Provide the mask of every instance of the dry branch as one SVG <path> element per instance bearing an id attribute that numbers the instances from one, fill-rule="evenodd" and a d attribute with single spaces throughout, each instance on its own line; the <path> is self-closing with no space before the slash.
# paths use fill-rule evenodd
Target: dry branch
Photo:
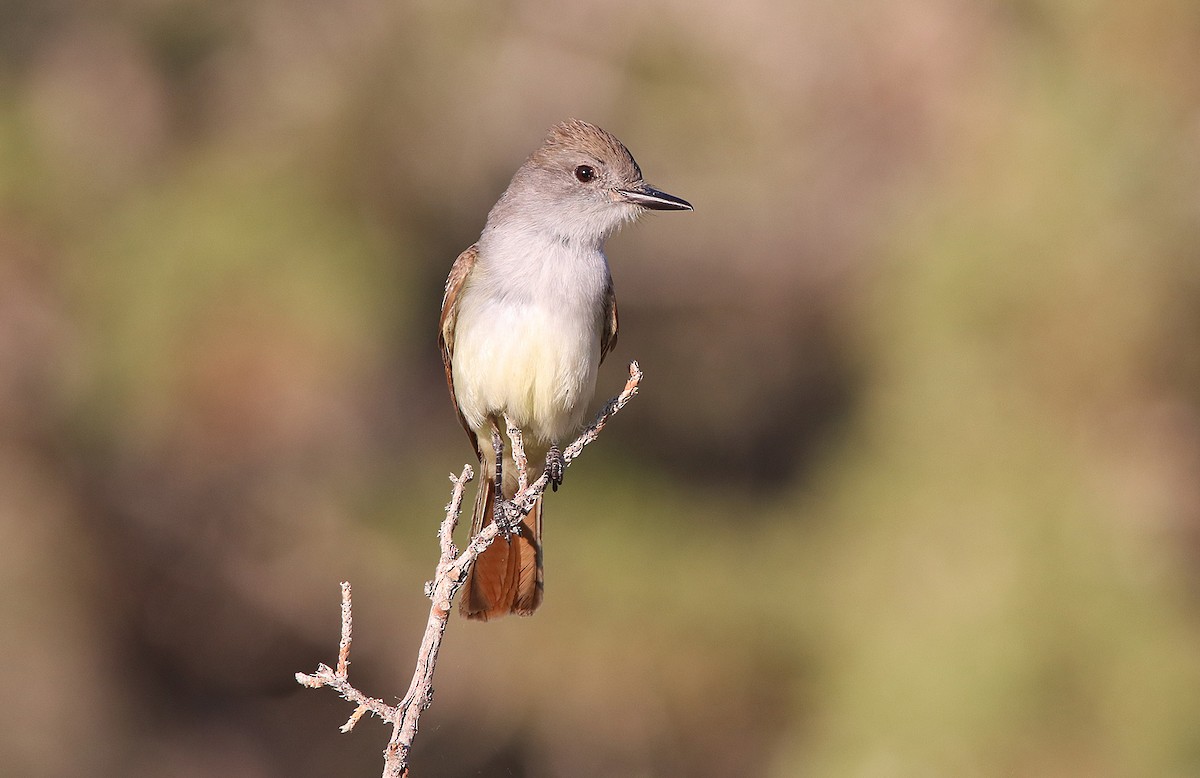
<path id="1" fill-rule="evenodd" d="M 453 533 L 461 513 L 466 484 L 473 478 L 473 469 L 467 464 L 459 476 L 450 475 L 454 487 L 439 532 L 440 556 L 434 580 L 427 583 L 425 592 L 432 602 L 412 681 L 404 699 L 396 707 L 366 695 L 348 681 L 349 653 L 352 641 L 352 608 L 350 583 L 342 582 L 341 633 L 336 670 L 322 663 L 313 674 L 296 673 L 297 682 L 311 688 L 329 687 L 357 706 L 340 731 L 349 732 L 363 715 L 371 713 L 392 724 L 393 731 L 385 752 L 384 778 L 406 778 L 409 774 L 409 756 L 421 713 L 433 702 L 432 680 L 443 635 L 452 609 L 451 604 L 476 559 L 498 536 L 500 527 L 492 522 L 471 539 L 461 554 L 453 543 Z M 507 430 L 518 472 L 518 492 L 509 503 L 513 514 L 526 515 L 550 482 L 546 472 L 531 484 L 528 478 L 528 466 L 521 431 L 506 417 Z M 564 466 L 569 466 L 599 434 L 609 420 L 637 393 L 642 374 L 637 362 L 631 362 L 629 379 L 621 393 L 610 401 L 586 430 L 562 452 Z"/>

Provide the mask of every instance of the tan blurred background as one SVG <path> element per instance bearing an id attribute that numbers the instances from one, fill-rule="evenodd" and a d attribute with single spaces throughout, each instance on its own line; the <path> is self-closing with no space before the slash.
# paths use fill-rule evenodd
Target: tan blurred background
<path id="1" fill-rule="evenodd" d="M 376 720 L 339 735 L 349 707 L 330 692 L 301 690 L 292 676 L 336 655 L 338 581 L 355 583 L 357 632 L 352 679 L 375 696 L 404 692 L 422 627 L 447 476 L 472 457 L 446 395 L 434 340 L 443 277 L 517 167 L 552 123 L 572 115 L 601 124 L 629 143 L 651 182 L 694 202 L 696 213 L 646 218 L 608 246 L 623 314 L 620 346 L 602 372 L 599 396 L 614 394 L 632 357 L 648 371 L 643 392 L 548 502 L 547 602 L 535 618 L 476 626 L 453 620 L 414 760 L 419 776 L 1182 776 L 1200 772 L 1200 6 L 1186 0 L 865 3 L 683 0 L 540 3 L 229 0 L 8 0 L 0 10 L 0 773 L 15 776 L 375 776 L 387 732 Z"/>

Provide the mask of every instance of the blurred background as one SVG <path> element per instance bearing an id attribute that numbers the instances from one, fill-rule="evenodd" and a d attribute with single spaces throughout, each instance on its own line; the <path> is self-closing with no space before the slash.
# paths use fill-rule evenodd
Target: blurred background
<path id="1" fill-rule="evenodd" d="M 554 122 L 573 116 L 600 124 L 628 143 L 652 183 L 694 202 L 695 213 L 646 217 L 608 245 L 622 312 L 620 345 L 603 368 L 596 402 L 617 392 L 634 357 L 647 370 L 642 392 L 547 502 L 546 603 L 535 617 L 475 625 L 453 619 L 413 761 L 416 776 L 1125 776 L 1200 775 L 1200 5 L 1183 0 L 840 3 L 819 0 L 500 3 L 279 0 L 8 0 L 0 9 L 0 765 L 9 776 L 376 776 L 388 730 L 375 720 L 338 734 L 351 708 L 329 691 L 302 690 L 292 676 L 337 656 L 339 580 L 355 584 L 354 682 L 370 694 L 392 699 L 406 690 L 425 618 L 448 474 L 474 459 L 447 397 L 434 339 L 443 280 L 515 170 Z"/>

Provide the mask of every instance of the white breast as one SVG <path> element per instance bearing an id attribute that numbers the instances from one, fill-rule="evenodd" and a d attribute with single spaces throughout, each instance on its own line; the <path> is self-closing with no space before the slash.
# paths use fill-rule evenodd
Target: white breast
<path id="1" fill-rule="evenodd" d="M 533 253 L 541 259 L 530 262 L 526 245 L 519 265 L 506 253 L 481 244 L 480 258 L 459 303 L 453 359 L 453 377 L 458 404 L 469 424 L 486 440 L 488 415 L 506 413 L 536 442 L 564 442 L 581 426 L 593 396 L 600 355 L 601 314 L 608 273 L 603 254 L 597 248 L 585 253 L 557 244 Z"/>

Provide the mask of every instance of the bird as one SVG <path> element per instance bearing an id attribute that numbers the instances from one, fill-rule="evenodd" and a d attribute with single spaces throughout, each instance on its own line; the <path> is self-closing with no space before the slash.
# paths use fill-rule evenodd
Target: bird
<path id="1" fill-rule="evenodd" d="M 690 211 L 692 204 L 648 185 L 635 158 L 618 138 L 595 125 L 572 118 L 551 127 L 543 142 L 520 167 L 488 215 L 479 239 L 457 257 L 447 277 L 437 336 L 450 395 L 484 472 L 473 509 L 472 537 L 493 521 L 509 522 L 501 506 L 517 492 L 516 473 L 509 450 L 496 459 L 505 417 L 523 431 L 531 482 L 548 469 L 555 492 L 562 481 L 564 463 L 559 446 L 581 428 L 594 393 L 598 368 L 617 343 L 618 311 L 604 243 L 618 228 L 649 210 Z M 464 583 L 458 609 L 466 619 L 487 621 L 510 614 L 531 615 L 543 599 L 542 500 L 540 496 L 529 512 L 478 556 Z"/>

